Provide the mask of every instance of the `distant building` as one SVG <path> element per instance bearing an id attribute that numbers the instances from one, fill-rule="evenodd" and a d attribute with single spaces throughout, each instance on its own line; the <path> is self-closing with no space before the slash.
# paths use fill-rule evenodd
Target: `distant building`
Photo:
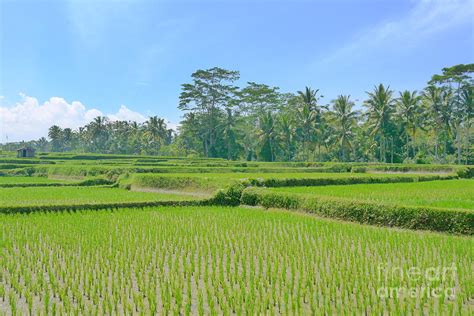
<path id="1" fill-rule="evenodd" d="M 35 155 L 35 149 L 27 147 L 25 147 L 17 150 L 17 157 L 20 158 L 33 158 Z"/>

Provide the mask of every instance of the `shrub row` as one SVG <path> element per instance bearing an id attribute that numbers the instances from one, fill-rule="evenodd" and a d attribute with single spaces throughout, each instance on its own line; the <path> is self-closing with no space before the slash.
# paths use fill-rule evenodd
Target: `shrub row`
<path id="1" fill-rule="evenodd" d="M 151 174 L 135 174 L 131 179 L 132 184 L 141 187 L 159 188 L 176 189 L 187 188 L 191 187 L 205 189 L 212 186 L 210 183 L 204 179 L 197 177 L 189 177 L 176 175 L 176 177 L 169 177 Z"/>
<path id="2" fill-rule="evenodd" d="M 425 207 L 413 207 L 390 205 L 361 201 L 352 201 L 335 198 L 304 196 L 269 192 L 264 189 L 256 188 L 248 188 L 242 191 L 240 202 L 247 205 L 258 205 L 268 208 L 272 207 L 276 208 L 295 209 L 301 210 L 321 216 L 351 221 L 366 224 L 413 229 L 427 230 L 467 235 L 474 235 L 474 212 L 470 211 L 445 209 Z"/>
<path id="3" fill-rule="evenodd" d="M 41 212 L 75 211 L 80 210 L 101 210 L 108 209 L 131 208 L 140 208 L 158 206 L 199 206 L 210 205 L 207 200 L 192 200 L 188 201 L 163 201 L 141 202 L 108 203 L 96 204 L 86 204 L 64 205 L 56 205 L 22 206 L 4 206 L 0 207 L 0 213 L 7 214 Z"/>
<path id="4" fill-rule="evenodd" d="M 370 164 L 365 166 L 367 171 L 372 171 L 395 172 L 456 172 L 460 168 L 463 166 L 455 165 L 433 165 L 411 164 L 378 164 L 370 165 Z M 359 167 L 364 167 L 363 165 Z"/>
<path id="5" fill-rule="evenodd" d="M 35 164 L 55 164 L 55 162 L 53 161 L 44 161 L 37 159 L 29 159 L 21 158 L 17 159 L 13 158 L 9 159 L 10 158 L 3 158 L 1 159 L 0 160 L 0 164 L 22 164 L 20 165 L 28 164 L 26 165 Z"/>
<path id="6" fill-rule="evenodd" d="M 463 166 L 465 167 L 460 167 L 457 169 L 457 173 L 460 178 L 474 178 L 474 166 Z"/>
<path id="7" fill-rule="evenodd" d="M 339 178 L 277 178 L 255 179 L 251 179 L 247 180 L 251 186 L 270 187 L 308 186 L 342 185 L 355 184 L 388 183 L 409 182 L 416 182 L 453 179 L 458 178 L 458 176 L 453 174 L 451 175 L 433 175 L 415 176 L 411 175 L 404 176 L 382 177 L 351 177 L 351 176 Z"/>
<path id="8" fill-rule="evenodd" d="M 112 185 L 115 183 L 110 180 L 102 178 L 90 178 L 92 179 L 87 179 L 77 182 L 73 182 L 67 183 L 69 182 L 45 183 L 6 183 L 0 184 L 0 188 L 24 187 L 48 187 L 71 186 L 95 186 Z"/>

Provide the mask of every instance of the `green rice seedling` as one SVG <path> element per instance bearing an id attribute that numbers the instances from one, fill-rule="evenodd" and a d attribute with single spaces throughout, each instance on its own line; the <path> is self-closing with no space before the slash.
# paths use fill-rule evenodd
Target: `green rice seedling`
<path id="1" fill-rule="evenodd" d="M 283 211 L 241 208 L 209 207 L 155 207 L 151 208 L 94 211 L 60 212 L 0 215 L 0 243 L 2 255 L 0 259 L 1 284 L 7 297 L 0 305 L 0 314 L 25 313 L 92 314 L 234 314 L 445 314 L 468 315 L 473 313 L 474 277 L 472 273 L 472 259 L 474 255 L 474 238 L 374 227 L 321 219 L 302 213 Z"/>
<path id="2" fill-rule="evenodd" d="M 135 192 L 117 188 L 97 187 L 27 187 L 23 188 L 0 188 L 0 207 L 21 206 L 46 206 L 57 205 L 99 204 L 112 203 L 140 202 L 186 200 L 196 199 L 194 196 L 168 193 L 144 192 Z"/>
<path id="3" fill-rule="evenodd" d="M 391 204 L 411 206 L 425 206 L 445 208 L 454 208 L 470 210 L 474 210 L 474 180 L 462 180 L 437 181 L 414 183 L 368 184 L 357 184 L 349 187 L 341 185 L 336 186 L 316 187 L 296 187 L 274 188 L 268 189 L 272 192 L 280 192 L 296 194 L 302 194 L 314 196 L 333 197 L 354 200 L 376 202 L 386 204 Z"/>

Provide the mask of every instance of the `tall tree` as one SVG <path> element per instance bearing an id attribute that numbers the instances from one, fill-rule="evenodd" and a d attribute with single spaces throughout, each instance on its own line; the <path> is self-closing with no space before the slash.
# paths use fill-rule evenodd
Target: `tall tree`
<path id="1" fill-rule="evenodd" d="M 334 135 L 335 143 L 337 143 L 341 153 L 340 158 L 343 162 L 347 160 L 347 149 L 352 149 L 352 141 L 355 135 L 354 130 L 356 126 L 356 122 L 358 114 L 358 111 L 353 110 L 354 102 L 350 100 L 350 95 L 339 95 L 338 98 L 332 101 L 331 123 L 333 124 L 335 133 Z"/>
<path id="2" fill-rule="evenodd" d="M 281 142 L 282 152 L 283 150 L 285 160 L 290 161 L 293 159 L 295 150 L 295 137 L 296 131 L 293 120 L 289 113 L 282 113 L 279 117 L 279 138 Z"/>
<path id="3" fill-rule="evenodd" d="M 107 146 L 108 134 L 107 126 L 106 124 L 108 121 L 107 117 L 99 116 L 94 118 L 92 122 L 91 122 L 86 126 L 87 132 L 88 137 L 90 141 L 90 149 L 94 152 L 99 152 L 104 153 Z"/>
<path id="4" fill-rule="evenodd" d="M 162 145 L 165 143 L 167 135 L 167 127 L 164 119 L 160 118 L 156 116 L 152 116 L 145 122 L 144 131 L 144 137 L 146 141 L 149 153 L 157 153 Z"/>
<path id="5" fill-rule="evenodd" d="M 310 146 L 314 140 L 319 141 L 319 145 L 321 144 L 319 135 L 317 135 L 318 131 L 317 130 L 318 118 L 320 118 L 320 110 L 318 107 L 317 103 L 319 99 L 317 96 L 318 90 L 314 90 L 307 86 L 304 91 L 298 91 L 298 95 L 300 102 L 300 104 L 297 110 L 296 115 L 297 119 L 299 122 L 298 135 L 299 133 L 302 145 L 302 150 L 304 157 L 308 161 Z"/>
<path id="6" fill-rule="evenodd" d="M 457 131 L 458 155 L 458 163 L 461 163 L 461 156 L 462 146 L 461 131 L 464 127 L 465 139 L 466 157 L 465 161 L 466 165 L 471 158 L 471 149 L 473 141 L 471 133 L 472 123 L 474 116 L 474 85 L 466 83 L 461 90 L 459 101 L 457 109 L 458 127 Z"/>
<path id="7" fill-rule="evenodd" d="M 449 90 L 452 95 L 449 104 L 455 108 L 452 111 L 452 128 L 456 134 L 457 158 L 458 163 L 461 164 L 462 144 L 463 144 L 462 137 L 463 131 L 466 136 L 467 142 L 466 146 L 469 152 L 471 144 L 470 135 L 470 128 L 467 128 L 470 124 L 466 114 L 470 111 L 463 106 L 463 95 L 467 89 L 469 92 L 470 87 L 474 86 L 474 80 L 473 76 L 474 72 L 474 64 L 460 64 L 449 67 L 443 68 L 442 73 L 433 75 L 428 84 L 443 88 L 445 92 Z M 447 148 L 447 136 L 445 136 L 445 151 Z M 446 127 L 443 133 L 446 134 Z M 444 101 L 448 101 L 446 97 Z M 445 160 L 445 152 L 443 156 Z"/>
<path id="8" fill-rule="evenodd" d="M 234 106 L 234 101 L 238 88 L 231 84 L 239 79 L 239 72 L 226 70 L 218 67 L 205 70 L 198 70 L 192 74 L 193 82 L 182 85 L 182 91 L 180 95 L 179 109 L 190 112 L 199 113 L 202 120 L 199 124 L 203 125 L 205 131 L 203 147 L 203 151 L 207 157 L 217 157 L 217 153 L 216 140 L 221 136 L 217 134 L 217 128 L 220 122 L 219 118 L 222 114 L 223 109 Z"/>
<path id="9" fill-rule="evenodd" d="M 55 125 L 54 125 L 50 127 L 48 132 L 48 136 L 51 140 L 51 150 L 54 152 L 58 152 L 63 151 L 63 144 L 64 146 L 63 138 L 63 134 L 62 130 L 59 126 Z"/>
<path id="10" fill-rule="evenodd" d="M 237 134 L 237 129 L 236 124 L 237 126 L 236 118 L 231 108 L 226 108 L 226 118 L 223 124 L 223 136 L 225 140 L 226 149 L 227 155 L 227 160 L 236 160 L 239 154 L 240 146 L 237 142 L 238 135 Z"/>
<path id="11" fill-rule="evenodd" d="M 375 87 L 373 92 L 366 92 L 369 98 L 363 103 L 368 109 L 368 115 L 370 134 L 375 137 L 379 148 L 379 159 L 384 162 L 386 162 L 386 154 L 387 138 L 390 137 L 390 123 L 394 109 L 393 91 L 391 91 L 389 85 L 386 89 L 382 83 Z"/>
<path id="12" fill-rule="evenodd" d="M 268 111 L 266 113 L 262 113 L 259 117 L 258 128 L 258 134 L 261 146 L 259 156 L 265 161 L 274 161 L 275 157 L 275 136 L 276 138 L 274 120 L 272 112 Z"/>
<path id="13" fill-rule="evenodd" d="M 446 156 L 448 149 L 448 143 L 451 132 L 453 103 L 453 97 L 452 90 L 448 87 L 439 87 L 431 85 L 426 88 L 424 92 L 424 96 L 425 100 L 428 104 L 430 118 L 432 122 L 432 126 L 435 136 L 435 159 L 439 161 L 439 147 L 442 146 L 443 152 L 442 161 L 446 161 Z"/>
<path id="14" fill-rule="evenodd" d="M 409 159 L 410 157 L 410 146 L 412 150 L 412 157 L 415 157 L 416 153 L 415 146 L 416 133 L 417 129 L 421 127 L 422 109 L 420 106 L 421 96 L 415 91 L 410 91 L 406 90 L 399 93 L 399 97 L 396 101 L 396 113 L 398 117 L 402 124 L 401 125 L 402 130 L 405 137 L 406 154 L 406 158 Z"/>

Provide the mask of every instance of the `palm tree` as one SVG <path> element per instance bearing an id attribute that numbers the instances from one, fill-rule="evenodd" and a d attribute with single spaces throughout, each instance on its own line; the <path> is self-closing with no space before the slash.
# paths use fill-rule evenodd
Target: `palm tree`
<path id="1" fill-rule="evenodd" d="M 261 150 L 260 154 L 265 160 L 270 161 L 274 161 L 274 147 L 275 129 L 273 115 L 270 110 L 259 116 L 257 134 L 259 138 L 261 144 Z"/>
<path id="2" fill-rule="evenodd" d="M 352 142 L 354 135 L 353 131 L 356 125 L 356 121 L 358 116 L 358 112 L 353 110 L 354 102 L 350 100 L 350 95 L 339 95 L 336 99 L 332 101 L 331 123 L 335 124 L 334 125 L 335 137 L 336 142 L 339 146 L 341 151 L 341 160 L 346 162 L 346 149 L 352 149 Z"/>
<path id="3" fill-rule="evenodd" d="M 467 146 L 466 164 L 470 157 L 471 145 L 470 133 L 472 124 L 472 120 L 474 113 L 474 86 L 469 84 L 465 84 L 462 88 L 460 92 L 459 105 L 459 114 L 461 123 L 466 131 L 467 137 Z M 461 164 L 461 153 L 462 149 L 460 132 L 459 130 L 457 134 L 458 140 L 458 163 Z"/>
<path id="4" fill-rule="evenodd" d="M 430 117 L 434 123 L 433 126 L 435 134 L 435 157 L 438 161 L 440 141 L 444 143 L 443 150 L 443 161 L 445 161 L 447 152 L 448 143 L 448 139 L 451 133 L 452 118 L 453 112 L 452 112 L 454 100 L 452 90 L 449 88 L 444 87 L 428 86 L 424 92 L 424 97 L 428 104 Z"/>
<path id="5" fill-rule="evenodd" d="M 103 152 L 105 150 L 107 138 L 108 138 L 107 126 L 108 118 L 101 116 L 99 116 L 94 118 L 92 122 L 89 123 L 86 127 L 91 140 L 91 146 L 93 151 Z"/>
<path id="6" fill-rule="evenodd" d="M 279 126 L 280 132 L 279 139 L 281 140 L 283 147 L 283 152 L 285 152 L 285 157 L 287 161 L 291 161 L 294 149 L 294 142 L 295 128 L 290 116 L 286 112 L 279 116 Z"/>
<path id="7" fill-rule="evenodd" d="M 235 130 L 236 130 L 236 121 L 231 108 L 226 108 L 227 113 L 223 128 L 223 136 L 225 140 L 226 147 L 227 153 L 227 157 L 228 161 L 233 159 L 235 155 L 234 154 L 237 150 L 237 145 L 236 141 L 237 137 Z"/>
<path id="8" fill-rule="evenodd" d="M 319 99 L 316 94 L 320 91 L 318 89 L 314 90 L 309 87 L 305 87 L 305 91 L 297 91 L 298 96 L 301 101 L 302 105 L 297 111 L 297 118 L 301 125 L 300 131 L 305 159 L 309 159 L 308 148 L 314 138 L 318 144 L 319 149 L 322 141 L 322 131 L 318 131 L 318 127 L 321 127 L 321 124 L 318 125 L 321 119 L 321 112 L 317 104 Z"/>
<path id="9" fill-rule="evenodd" d="M 39 151 L 45 152 L 47 148 L 48 142 L 45 137 L 41 137 L 41 138 L 37 140 L 36 144 L 38 148 Z"/>
<path id="10" fill-rule="evenodd" d="M 161 144 L 165 143 L 167 135 L 167 129 L 166 124 L 164 119 L 153 116 L 148 119 L 145 123 L 144 130 L 144 136 L 147 140 L 147 145 L 153 149 L 159 150 Z"/>
<path id="11" fill-rule="evenodd" d="M 388 85 L 386 89 L 382 83 L 375 87 L 373 92 L 366 92 L 370 98 L 363 103 L 368 109 L 368 114 L 370 135 L 376 138 L 378 135 L 378 140 L 380 152 L 380 160 L 386 163 L 386 139 L 389 133 L 390 120 L 393 112 L 394 99 L 392 98 L 393 92 Z"/>
<path id="12" fill-rule="evenodd" d="M 401 119 L 402 123 L 403 132 L 405 136 L 406 140 L 406 158 L 410 158 L 409 152 L 410 144 L 410 137 L 413 157 L 416 155 L 415 150 L 415 143 L 416 131 L 418 127 L 420 127 L 421 108 L 420 105 L 421 96 L 418 95 L 417 91 L 411 91 L 406 90 L 399 93 L 399 97 L 396 101 L 396 109 L 398 117 Z"/>
<path id="13" fill-rule="evenodd" d="M 135 154 L 141 154 L 141 141 L 142 127 L 137 122 L 133 121 L 129 123 L 129 141 L 127 142 L 131 152 Z"/>
<path id="14" fill-rule="evenodd" d="M 54 125 L 50 127 L 48 132 L 48 136 L 51 140 L 51 150 L 54 152 L 58 152 L 62 151 L 63 147 L 63 134 L 62 130 L 59 126 L 55 125 Z"/>
<path id="15" fill-rule="evenodd" d="M 312 110 L 316 110 L 317 112 L 317 103 L 319 98 L 317 96 L 318 91 L 319 93 L 319 89 L 314 90 L 309 87 L 305 87 L 305 91 L 299 91 L 297 92 L 299 97 L 300 97 L 304 104 L 307 104 L 310 108 Z"/>

